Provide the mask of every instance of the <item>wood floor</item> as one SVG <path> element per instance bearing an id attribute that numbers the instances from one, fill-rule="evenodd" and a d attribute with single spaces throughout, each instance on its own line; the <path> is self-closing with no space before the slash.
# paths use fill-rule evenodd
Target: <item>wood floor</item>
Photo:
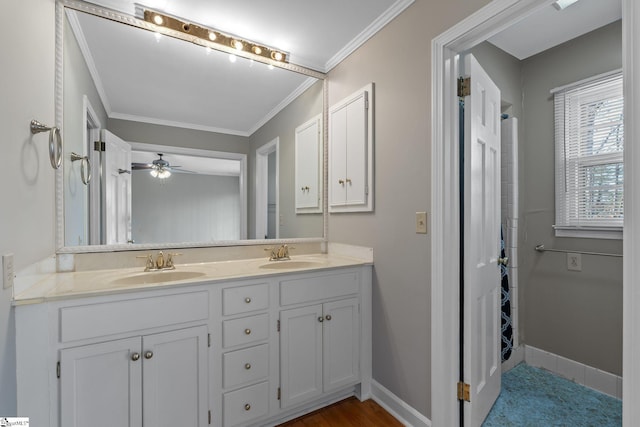
<path id="1" fill-rule="evenodd" d="M 371 399 L 361 402 L 354 397 L 346 399 L 324 408 L 280 425 L 279 427 L 366 427 L 402 427 L 403 425 Z"/>

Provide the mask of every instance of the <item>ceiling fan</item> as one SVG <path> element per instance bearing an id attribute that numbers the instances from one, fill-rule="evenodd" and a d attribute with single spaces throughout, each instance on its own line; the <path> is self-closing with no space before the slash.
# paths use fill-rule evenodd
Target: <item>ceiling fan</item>
<path id="1" fill-rule="evenodd" d="M 150 163 L 132 163 L 132 170 L 149 170 L 151 175 L 155 178 L 165 179 L 171 176 L 172 172 L 187 173 L 196 173 L 194 172 L 182 169 L 177 169 L 182 167 L 181 166 L 175 165 L 171 165 L 167 160 L 163 159 L 163 153 L 156 153 L 160 157 L 154 160 Z"/>

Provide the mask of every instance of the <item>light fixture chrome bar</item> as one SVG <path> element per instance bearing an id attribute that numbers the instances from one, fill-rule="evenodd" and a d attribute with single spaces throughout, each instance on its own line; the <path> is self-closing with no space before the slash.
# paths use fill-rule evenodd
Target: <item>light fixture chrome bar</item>
<path id="1" fill-rule="evenodd" d="M 540 244 L 535 247 L 535 251 L 542 252 L 549 252 L 570 253 L 574 253 L 588 255 L 600 256 L 619 257 L 623 257 L 623 255 L 621 254 L 606 253 L 596 252 L 581 251 L 573 250 L 555 249 L 551 249 L 545 248 L 543 244 Z"/>

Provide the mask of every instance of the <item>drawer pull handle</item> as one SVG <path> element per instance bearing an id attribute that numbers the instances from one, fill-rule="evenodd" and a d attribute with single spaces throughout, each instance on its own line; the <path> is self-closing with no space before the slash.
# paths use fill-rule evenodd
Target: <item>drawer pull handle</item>
<path id="1" fill-rule="evenodd" d="M 250 370 L 251 369 L 251 365 L 250 363 L 246 363 L 244 367 L 245 367 L 246 370 Z"/>
<path id="2" fill-rule="evenodd" d="M 146 359 L 151 359 L 153 357 L 153 353 L 152 351 L 148 351 L 144 353 L 146 354 L 144 355 Z"/>
<path id="3" fill-rule="evenodd" d="M 248 402 L 247 404 L 245 404 L 244 408 L 247 412 L 248 411 L 251 409 L 251 406 Z"/>
<path id="4" fill-rule="evenodd" d="M 325 318 L 328 322 L 329 321 L 332 319 L 332 316 L 330 315 L 326 315 Z"/>
<path id="5" fill-rule="evenodd" d="M 140 359 L 140 354 L 136 352 L 131 355 L 131 359 L 132 361 L 136 361 Z"/>
<path id="6" fill-rule="evenodd" d="M 321 315 L 319 318 L 318 316 L 318 321 L 322 323 L 324 320 L 324 319 Z"/>
<path id="7" fill-rule="evenodd" d="M 246 301 L 244 302 L 248 304 L 252 301 L 250 297 L 246 297 L 244 301 Z"/>
<path id="8" fill-rule="evenodd" d="M 250 335 L 251 333 L 251 329 L 247 328 L 248 329 L 244 329 L 246 330 L 244 331 L 246 335 Z"/>

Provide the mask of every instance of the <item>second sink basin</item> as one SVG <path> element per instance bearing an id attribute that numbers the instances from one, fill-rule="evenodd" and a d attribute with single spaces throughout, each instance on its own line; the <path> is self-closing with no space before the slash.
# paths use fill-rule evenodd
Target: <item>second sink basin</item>
<path id="1" fill-rule="evenodd" d="M 155 271 L 138 273 L 116 279 L 110 282 L 113 285 L 120 286 L 159 283 L 192 279 L 204 276 L 206 274 L 201 272 L 169 270 L 167 271 Z"/>
<path id="2" fill-rule="evenodd" d="M 288 260 L 286 261 L 271 261 L 265 264 L 261 264 L 259 268 L 266 269 L 278 269 L 276 270 L 285 269 L 294 269 L 316 267 L 321 265 L 321 263 L 312 261 L 294 260 Z"/>

